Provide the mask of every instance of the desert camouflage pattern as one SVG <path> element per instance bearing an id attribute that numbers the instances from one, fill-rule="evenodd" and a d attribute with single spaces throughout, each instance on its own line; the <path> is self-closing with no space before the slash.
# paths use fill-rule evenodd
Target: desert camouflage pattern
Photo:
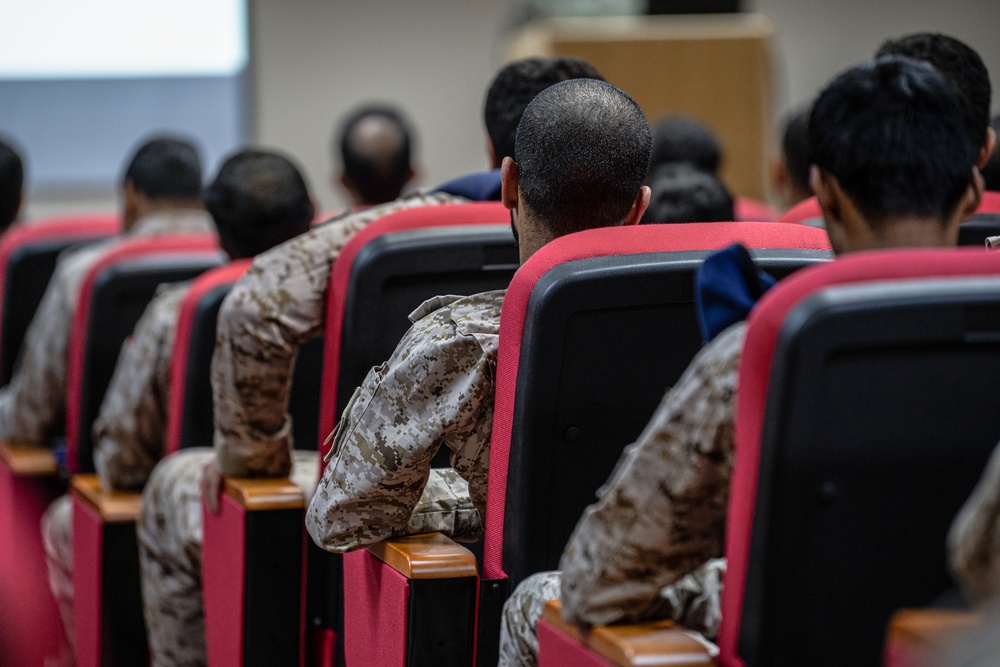
<path id="1" fill-rule="evenodd" d="M 215 444 L 222 473 L 234 477 L 257 476 L 280 477 L 289 474 L 292 431 L 287 409 L 291 374 L 298 347 L 322 333 L 331 265 L 347 241 L 362 228 L 386 214 L 408 208 L 465 201 L 447 194 L 416 194 L 386 204 L 339 216 L 300 236 L 256 257 L 248 271 L 234 286 L 221 307 L 212 372 L 215 421 Z"/>
<path id="2" fill-rule="evenodd" d="M 673 584 L 662 588 L 645 618 L 635 620 L 670 619 L 689 630 L 690 634 L 706 645 L 711 655 L 717 655 L 717 647 L 704 637 L 716 637 L 721 620 L 721 590 L 726 567 L 725 558 L 711 560 Z M 560 597 L 562 574 L 557 571 L 534 574 L 521 582 L 504 605 L 501 629 L 498 667 L 532 667 L 537 664 L 538 645 L 537 626 L 547 601 Z"/>
<path id="3" fill-rule="evenodd" d="M 0 390 L 0 439 L 44 445 L 64 419 L 68 348 L 73 316 L 83 276 L 116 241 L 109 241 L 75 250 L 61 257 L 37 311 L 26 333 L 20 359 L 10 384 Z M 206 212 L 194 210 L 175 210 L 158 212 L 144 217 L 127 233 L 126 237 L 194 233 L 214 233 L 214 228 Z"/>
<path id="4" fill-rule="evenodd" d="M 956 517 L 951 527 L 948 538 L 949 557 L 951 568 L 968 599 L 977 603 L 991 602 L 1000 603 L 1000 445 L 994 451 L 977 486 Z"/>
<path id="5" fill-rule="evenodd" d="M 180 307 L 191 286 L 190 280 L 176 284 L 162 286 L 137 323 L 134 332 L 122 347 L 114 373 L 93 428 L 95 445 L 94 462 L 104 490 L 141 490 L 153 468 L 163 456 L 169 397 L 170 366 Z"/>
<path id="6" fill-rule="evenodd" d="M 744 322 L 733 325 L 700 351 L 676 385 L 666 395 L 637 441 L 625 449 L 608 482 L 600 489 L 598 501 L 586 509 L 569 540 L 560 562 L 563 614 L 566 620 L 591 624 L 606 624 L 647 619 L 663 613 L 662 589 L 677 582 L 722 553 L 729 484 L 733 462 L 733 429 L 737 370 L 746 329 Z"/>
<path id="7" fill-rule="evenodd" d="M 56 601 L 69 643 L 75 654 L 75 626 L 73 608 L 74 592 L 72 576 L 73 570 L 72 526 L 72 503 L 70 495 L 62 495 L 52 502 L 43 515 L 41 521 L 42 540 L 46 556 L 46 563 L 50 588 Z"/>
<path id="8" fill-rule="evenodd" d="M 210 448 L 190 448 L 166 457 L 154 469 L 143 492 L 142 507 L 137 524 L 137 538 L 139 543 L 143 603 L 153 667 L 195 666 L 206 664 L 204 613 L 201 588 L 202 513 L 200 487 L 204 467 L 215 455 Z M 316 452 L 302 451 L 293 453 L 291 481 L 303 490 L 307 503 L 315 489 L 319 461 Z"/>
<path id="9" fill-rule="evenodd" d="M 457 539 L 476 539 L 482 532 L 495 391 L 495 375 L 500 315 L 505 290 L 497 290 L 466 297 L 435 297 L 409 316 L 414 323 L 387 362 L 371 370 L 338 425 L 327 467 L 306 516 L 306 525 L 316 544 L 340 554 L 396 535 L 439 530 Z M 442 445 L 451 450 L 451 470 L 431 471 L 431 459 Z"/>

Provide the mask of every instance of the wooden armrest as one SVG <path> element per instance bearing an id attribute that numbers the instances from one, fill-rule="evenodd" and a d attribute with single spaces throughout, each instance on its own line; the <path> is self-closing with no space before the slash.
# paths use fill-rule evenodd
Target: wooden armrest
<path id="1" fill-rule="evenodd" d="M 475 557 L 471 552 L 441 533 L 424 534 L 398 537 L 367 546 L 366 550 L 374 556 L 409 579 L 434 579 L 468 577 L 477 577 L 477 565 Z"/>
<path id="2" fill-rule="evenodd" d="M 136 521 L 141 505 L 141 492 L 113 491 L 103 491 L 98 476 L 94 474 L 79 474 L 73 476 L 71 482 L 72 491 L 95 510 L 105 523 L 127 523 Z"/>
<path id="3" fill-rule="evenodd" d="M 947 645 L 958 635 L 975 627 L 981 621 L 981 613 L 964 610 L 926 608 L 928 609 L 904 609 L 895 613 L 889 622 L 888 641 L 922 651 L 935 652 Z"/>
<path id="4" fill-rule="evenodd" d="M 21 476 L 52 476 L 58 474 L 58 465 L 55 457 L 51 450 L 42 446 L 21 444 L 12 442 L 0 441 L 0 458 L 14 474 Z"/>
<path id="5" fill-rule="evenodd" d="M 223 492 L 235 500 L 247 510 L 252 511 L 305 508 L 304 492 L 286 478 L 225 478 Z"/>
<path id="6" fill-rule="evenodd" d="M 623 667 L 666 667 L 709 666 L 715 664 L 708 647 L 685 630 L 669 620 L 653 621 L 640 624 L 585 627 L 564 621 L 561 612 L 561 601 L 549 599 L 543 611 L 544 620 L 616 665 Z"/>

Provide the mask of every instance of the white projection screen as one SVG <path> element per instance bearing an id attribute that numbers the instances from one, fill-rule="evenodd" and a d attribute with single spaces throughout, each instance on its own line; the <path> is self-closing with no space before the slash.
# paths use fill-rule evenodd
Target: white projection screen
<path id="1" fill-rule="evenodd" d="M 25 152 L 29 182 L 34 191 L 105 190 L 116 184 L 128 153 L 139 139 L 152 133 L 173 132 L 196 138 L 208 168 L 215 166 L 220 156 L 245 142 L 247 131 L 245 101 L 247 57 L 246 0 L 172 0 L 168 2 L 138 2 L 131 0 L 0 0 L 0 134 L 12 139 Z"/>

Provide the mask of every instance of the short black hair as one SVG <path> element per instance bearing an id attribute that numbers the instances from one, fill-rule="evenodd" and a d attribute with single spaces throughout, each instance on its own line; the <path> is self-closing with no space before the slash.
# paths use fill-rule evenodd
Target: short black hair
<path id="1" fill-rule="evenodd" d="M 809 120 L 812 106 L 806 106 L 788 113 L 784 120 L 784 129 L 782 139 L 782 155 L 790 181 L 795 188 L 804 192 L 810 192 L 809 175 L 811 162 L 809 132 Z"/>
<path id="2" fill-rule="evenodd" d="M 10 142 L 0 139 L 0 233 L 13 223 L 20 206 L 24 180 L 24 170 L 22 160 L 19 154 L 12 146 Z"/>
<path id="3" fill-rule="evenodd" d="M 339 134 L 339 148 L 345 174 L 357 190 L 363 202 L 367 204 L 378 204 L 394 200 L 400 195 L 411 173 L 411 160 L 413 137 L 410 125 L 399 110 L 386 105 L 367 105 L 353 111 L 342 124 Z M 371 119 L 379 121 L 385 131 L 385 143 L 380 145 L 366 144 L 356 131 L 363 122 Z"/>
<path id="4" fill-rule="evenodd" d="M 944 224 L 953 212 L 972 179 L 973 149 L 969 143 L 959 110 L 961 102 L 953 86 L 930 64 L 896 56 L 891 56 L 863 63 L 839 75 L 817 98 L 810 117 L 809 130 L 813 163 L 834 177 L 872 227 L 877 229 L 890 218 L 907 215 L 938 219 Z"/>
<path id="5" fill-rule="evenodd" d="M 199 153 L 193 142 L 182 138 L 162 136 L 151 139 L 143 143 L 136 151 L 130 161 L 123 178 L 123 183 L 130 184 L 139 193 L 151 200 L 176 201 L 199 200 L 202 188 L 202 173 Z"/>
<path id="6" fill-rule="evenodd" d="M 620 89 L 601 81 L 589 79 L 578 79 L 556 84 L 543 91 L 529 104 L 518 127 L 516 138 L 515 160 L 518 166 L 520 199 L 555 236 L 594 227 L 612 226 L 623 222 L 647 176 L 651 146 L 651 135 L 648 123 L 638 104 Z"/>
<path id="7" fill-rule="evenodd" d="M 242 150 L 226 159 L 216 177 L 206 190 L 204 198 L 206 207 L 217 227 L 221 244 L 234 258 L 254 256 L 306 231 L 310 226 L 314 213 L 314 209 L 305 180 L 289 158 L 274 152 L 258 150 Z"/>
<path id="8" fill-rule="evenodd" d="M 929 63 L 941 73 L 957 90 L 960 97 L 961 111 L 969 139 L 973 143 L 977 153 L 984 143 L 990 118 L 991 96 L 991 85 L 988 71 L 980 55 L 973 49 L 958 39 L 938 33 L 918 33 L 885 42 L 879 49 L 875 57 L 891 55 L 903 56 Z"/>
<path id="9" fill-rule="evenodd" d="M 519 123 L 526 108 L 538 93 L 552 85 L 567 80 L 585 78 L 603 80 L 603 76 L 591 65 L 582 59 L 567 57 L 537 58 L 519 60 L 505 66 L 495 76 L 488 90 L 484 108 L 485 124 L 488 135 L 493 145 L 498 163 L 504 157 L 514 157 L 515 139 Z"/>
<path id="10" fill-rule="evenodd" d="M 722 158 L 722 147 L 718 139 L 711 129 L 697 119 L 689 116 L 665 116 L 652 126 L 652 149 L 650 165 L 651 171 L 660 165 L 669 163 L 686 162 L 701 170 L 714 174 L 718 172 Z"/>
<path id="11" fill-rule="evenodd" d="M 650 203 L 641 221 L 645 224 L 734 221 L 734 198 L 722 182 L 713 174 L 696 168 L 688 163 L 661 164 L 651 170 L 649 180 L 651 191 Z"/>
<path id="12" fill-rule="evenodd" d="M 1000 150 L 994 150 L 988 162 L 981 170 L 985 185 L 986 190 L 1000 191 Z M 1000 136 L 1000 114 L 993 117 L 990 123 L 990 127 Z"/>

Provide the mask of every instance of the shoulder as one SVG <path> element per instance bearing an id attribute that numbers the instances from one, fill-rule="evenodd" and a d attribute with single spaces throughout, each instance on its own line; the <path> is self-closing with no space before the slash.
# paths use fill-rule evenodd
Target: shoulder
<path id="1" fill-rule="evenodd" d="M 174 327 L 180 310 L 184 300 L 191 288 L 191 280 L 177 283 L 162 284 L 158 287 L 156 293 L 144 312 L 143 319 L 154 320 L 158 323 Z"/>
<path id="2" fill-rule="evenodd" d="M 409 316 L 416 329 L 446 329 L 451 331 L 457 336 L 498 335 L 501 310 L 506 290 L 495 290 L 467 296 L 446 295 L 434 297 L 425 302 Z"/>

